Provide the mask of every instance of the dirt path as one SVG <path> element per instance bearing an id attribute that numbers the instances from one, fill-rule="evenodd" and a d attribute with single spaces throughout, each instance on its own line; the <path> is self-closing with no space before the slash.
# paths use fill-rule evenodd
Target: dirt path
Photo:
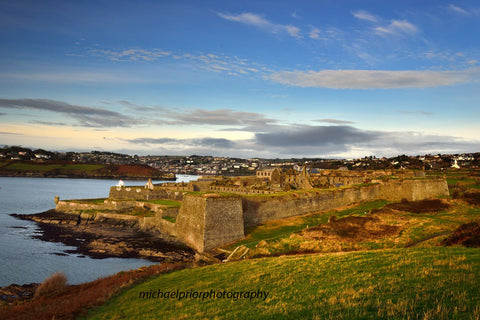
<path id="1" fill-rule="evenodd" d="M 420 243 L 436 238 L 441 236 L 448 235 L 452 233 L 452 231 L 446 231 L 448 232 L 444 232 L 437 234 L 435 234 L 431 236 L 424 238 L 408 244 L 404 247 L 406 248 L 409 248 L 414 246 Z"/>

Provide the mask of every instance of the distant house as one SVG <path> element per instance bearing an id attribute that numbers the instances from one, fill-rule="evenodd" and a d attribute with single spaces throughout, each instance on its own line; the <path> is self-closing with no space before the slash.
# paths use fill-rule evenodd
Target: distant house
<path id="1" fill-rule="evenodd" d="M 257 178 L 262 179 L 267 179 L 275 183 L 280 183 L 281 179 L 281 173 L 279 169 L 277 168 L 273 168 L 275 169 L 270 169 L 258 170 L 256 173 Z"/>

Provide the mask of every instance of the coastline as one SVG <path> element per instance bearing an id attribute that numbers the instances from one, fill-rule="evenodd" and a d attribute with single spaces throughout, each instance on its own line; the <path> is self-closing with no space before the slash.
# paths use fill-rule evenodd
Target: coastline
<path id="1" fill-rule="evenodd" d="M 187 262 L 195 260 L 195 251 L 189 248 L 167 235 L 146 233 L 137 229 L 127 222 L 111 219 L 100 221 L 95 221 L 83 218 L 78 215 L 62 213 L 53 209 L 40 213 L 27 215 L 15 214 L 9 214 L 17 219 L 35 221 L 42 232 L 33 238 L 50 242 L 60 242 L 66 245 L 77 247 L 74 249 L 65 251 L 65 255 L 70 254 L 78 254 L 88 256 L 95 259 L 101 259 L 114 257 L 121 258 L 140 258 L 155 262 Z"/>
<path id="2" fill-rule="evenodd" d="M 139 176 L 117 175 L 102 175 L 98 176 L 86 175 L 81 175 L 71 174 L 67 175 L 63 174 L 59 175 L 38 172 L 34 173 L 29 172 L 23 173 L 10 173 L 0 172 L 0 177 L 5 177 L 28 178 L 54 178 L 77 179 L 90 179 L 113 180 L 123 179 L 126 180 L 146 180 L 151 179 L 155 180 L 176 181 L 177 178 L 175 174 L 173 177 L 169 175 L 165 176 L 153 176 L 149 175 L 145 176 Z"/>
<path id="3" fill-rule="evenodd" d="M 42 162 L 22 160 L 8 160 L 5 162 L 0 163 L 0 176 L 5 177 L 28 177 L 51 178 L 69 178 L 76 179 L 80 178 L 93 179 L 115 179 L 146 180 L 150 179 L 175 181 L 177 176 L 173 173 L 165 172 L 149 166 L 140 164 L 117 164 L 95 163 L 80 163 L 69 161 L 42 161 Z"/>
<path id="4" fill-rule="evenodd" d="M 50 242 L 59 242 L 76 248 L 67 250 L 58 255 L 76 254 L 80 256 L 87 256 L 93 259 L 120 258 L 139 258 L 163 264 L 176 264 L 193 263 L 199 259 L 195 251 L 179 243 L 169 236 L 142 232 L 122 221 L 111 221 L 94 222 L 87 219 L 83 219 L 78 215 L 68 214 L 56 211 L 52 209 L 41 213 L 25 215 L 19 214 L 9 214 L 14 218 L 36 222 L 42 233 L 32 238 Z M 39 283 L 19 284 L 13 283 L 0 288 L 0 308 L 4 305 L 11 305 L 19 302 L 31 300 Z"/>

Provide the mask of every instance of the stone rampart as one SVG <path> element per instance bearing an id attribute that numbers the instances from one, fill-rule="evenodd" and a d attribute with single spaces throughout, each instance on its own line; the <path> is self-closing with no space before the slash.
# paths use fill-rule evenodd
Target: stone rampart
<path id="1" fill-rule="evenodd" d="M 168 188 L 159 186 L 155 186 L 153 190 L 148 189 L 144 187 L 139 186 L 137 187 L 110 187 L 109 199 L 114 200 L 155 200 L 164 199 L 181 201 L 185 192 L 188 191 L 178 190 L 172 190 Z"/>
<path id="2" fill-rule="evenodd" d="M 449 194 L 447 183 L 445 179 L 418 179 L 414 180 L 393 180 L 386 182 L 363 186 L 344 188 L 323 190 L 301 194 L 291 194 L 284 196 L 244 197 L 242 203 L 245 226 L 254 226 L 269 221 L 324 210 L 328 210 L 361 202 L 382 199 L 393 201 L 398 201 L 405 199 L 412 201 L 425 199 L 437 196 L 448 196 Z"/>
<path id="3" fill-rule="evenodd" d="M 104 203 L 94 204 L 86 203 L 82 203 L 80 199 L 77 203 L 75 200 L 65 201 L 61 200 L 56 204 L 55 210 L 60 212 L 76 214 L 84 211 L 91 210 L 114 210 L 114 207 L 108 204 Z"/>
<path id="4" fill-rule="evenodd" d="M 264 194 L 271 194 L 275 193 L 275 191 L 265 190 L 259 190 L 250 188 L 240 187 L 235 187 L 215 186 L 210 186 L 208 191 L 217 192 L 233 193 L 245 195 Z"/>
<path id="5" fill-rule="evenodd" d="M 185 195 L 179 214 L 176 221 L 178 239 L 200 252 L 214 248 L 236 240 L 244 238 L 244 226 L 242 208 L 242 201 L 240 197 L 221 197 L 209 195 L 200 196 L 190 195 Z"/>
<path id="6" fill-rule="evenodd" d="M 58 201 L 55 210 L 61 212 L 65 213 L 78 214 L 87 211 L 93 211 L 97 212 L 100 211 L 127 211 L 131 209 L 139 208 L 146 209 L 155 213 L 162 213 L 168 216 L 176 217 L 178 213 L 178 207 L 167 207 L 163 205 L 140 201 L 127 200 L 123 201 L 111 200 L 107 199 L 102 203 L 97 204 L 91 203 L 85 203 L 79 200 Z"/>

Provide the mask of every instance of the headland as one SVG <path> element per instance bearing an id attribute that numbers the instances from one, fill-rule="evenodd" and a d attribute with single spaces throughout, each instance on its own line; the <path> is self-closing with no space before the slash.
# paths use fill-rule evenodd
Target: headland
<path id="1" fill-rule="evenodd" d="M 0 176 L 9 177 L 28 177 L 51 178 L 72 178 L 95 179 L 117 179 L 140 180 L 146 180 L 150 178 L 157 180 L 176 180 L 175 174 L 171 173 L 166 173 L 152 167 L 146 165 L 136 164 L 108 164 L 86 163 L 79 163 L 68 161 L 45 161 L 41 162 L 33 161 L 10 160 L 0 163 Z"/>
<path id="2" fill-rule="evenodd" d="M 266 170 L 259 170 L 255 176 L 221 177 L 208 177 L 187 183 L 166 183 L 155 185 L 150 181 L 144 186 L 117 186 L 111 187 L 108 199 L 57 200 L 55 210 L 39 215 L 27 217 L 42 224 L 68 230 L 67 234 L 76 234 L 80 232 L 89 232 L 97 235 L 88 247 L 97 247 L 89 250 L 91 254 L 108 254 L 118 250 L 119 245 L 114 245 L 115 250 L 109 247 L 120 241 L 110 240 L 113 236 L 112 230 L 147 235 L 151 241 L 155 239 L 172 243 L 181 243 L 193 249 L 198 253 L 207 254 L 214 249 L 245 238 L 247 229 L 270 221 L 382 199 L 390 201 L 414 201 L 450 195 L 445 177 L 439 176 L 426 176 L 424 171 L 391 170 L 354 172 L 334 170 L 329 170 L 313 173 L 304 168 L 299 171 L 292 170 L 282 171 L 278 169 Z M 125 252 L 135 252 L 135 248 L 127 248 L 130 244 L 136 242 L 130 239 L 119 243 L 125 243 Z M 182 254 L 176 258 L 191 258 L 190 254 Z M 138 242 L 147 241 L 140 236 Z"/>

